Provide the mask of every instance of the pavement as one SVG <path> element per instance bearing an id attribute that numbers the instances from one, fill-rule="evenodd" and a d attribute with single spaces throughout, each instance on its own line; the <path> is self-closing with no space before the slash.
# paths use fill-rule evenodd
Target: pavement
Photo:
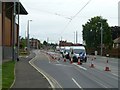
<path id="1" fill-rule="evenodd" d="M 25 57 L 20 57 L 20 59 L 17 63 L 16 61 L 15 74 L 15 82 L 11 88 L 11 89 L 22 88 L 50 88 L 51 87 L 46 78 L 40 73 L 29 64 L 29 61 L 36 56 L 35 53 L 31 52 L 31 54 L 29 56 Z"/>

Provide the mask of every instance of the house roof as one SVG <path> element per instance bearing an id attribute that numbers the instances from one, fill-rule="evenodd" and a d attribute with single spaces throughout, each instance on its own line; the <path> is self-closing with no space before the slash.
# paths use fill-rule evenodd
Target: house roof
<path id="1" fill-rule="evenodd" d="M 12 4 L 13 5 L 15 1 L 16 5 L 16 14 L 27 15 L 28 13 L 21 3 L 21 2 L 18 1 L 20 0 L 0 0 L 2 2 L 6 3 L 8 6 L 8 4 Z M 18 12 L 19 12 L 19 13 L 18 14 Z"/>
<path id="2" fill-rule="evenodd" d="M 25 15 L 29 14 L 28 13 L 21 3 L 20 2 L 16 2 L 16 14 L 18 14 L 19 8 L 19 4 L 20 6 L 20 10 L 19 14 Z"/>
<path id="3" fill-rule="evenodd" d="M 119 37 L 115 39 L 114 38 L 114 43 L 120 43 L 120 37 Z"/>

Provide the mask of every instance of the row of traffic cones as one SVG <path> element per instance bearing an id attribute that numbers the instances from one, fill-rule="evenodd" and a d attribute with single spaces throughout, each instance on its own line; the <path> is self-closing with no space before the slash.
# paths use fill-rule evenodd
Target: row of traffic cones
<path id="1" fill-rule="evenodd" d="M 91 68 L 95 68 L 94 61 L 96 59 L 95 55 L 91 60 L 90 66 Z M 106 66 L 104 70 L 107 71 L 111 71 L 108 65 L 108 60 L 107 58 L 106 65 Z M 76 64 L 80 65 L 83 63 L 80 62 L 80 58 L 78 58 L 78 63 Z M 74 63 L 73 62 L 73 59 L 71 57 L 70 64 Z M 66 62 L 66 58 L 64 58 L 64 62 Z"/>
<path id="2" fill-rule="evenodd" d="M 94 61 L 93 63 L 94 59 L 96 59 L 95 55 L 94 58 L 91 59 L 91 63 L 90 66 L 91 68 L 95 68 Z M 107 71 L 111 71 L 108 65 L 108 60 L 107 58 L 106 65 L 106 66 L 104 70 Z"/>
<path id="3" fill-rule="evenodd" d="M 79 65 L 83 64 L 80 62 L 80 57 L 78 60 L 78 65 Z M 71 65 L 73 62 L 73 58 L 71 58 L 70 63 Z M 66 62 L 66 58 L 64 58 L 64 62 Z"/>

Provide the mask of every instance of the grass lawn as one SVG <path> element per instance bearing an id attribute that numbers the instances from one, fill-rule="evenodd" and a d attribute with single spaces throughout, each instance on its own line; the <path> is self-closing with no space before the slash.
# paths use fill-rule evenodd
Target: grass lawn
<path id="1" fill-rule="evenodd" d="M 10 88 L 10 87 L 12 84 L 14 80 L 14 73 L 15 61 L 9 61 L 2 64 L 2 86 L 3 90 L 5 90 L 5 88 Z"/>
<path id="2" fill-rule="evenodd" d="M 0 89 L 2 89 L 2 65 L 0 63 Z"/>
<path id="3" fill-rule="evenodd" d="M 25 56 L 30 54 L 29 53 L 23 49 L 20 49 L 19 51 L 19 55 L 21 56 Z"/>
<path id="4" fill-rule="evenodd" d="M 21 56 L 25 56 L 29 54 L 26 52 L 20 52 L 19 55 Z"/>

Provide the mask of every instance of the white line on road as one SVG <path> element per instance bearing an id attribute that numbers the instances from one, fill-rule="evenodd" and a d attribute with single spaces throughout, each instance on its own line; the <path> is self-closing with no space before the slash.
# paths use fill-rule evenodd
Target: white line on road
<path id="1" fill-rule="evenodd" d="M 60 66 L 72 67 L 73 67 L 73 66 L 61 64 L 54 64 Z"/>
<path id="2" fill-rule="evenodd" d="M 84 70 L 88 70 L 87 69 L 79 65 L 76 64 L 78 63 L 72 63 L 75 65 Z"/>
<path id="3" fill-rule="evenodd" d="M 113 73 L 112 72 L 113 75 L 118 77 L 118 75 Z"/>
<path id="4" fill-rule="evenodd" d="M 57 59 L 57 63 L 61 63 L 58 61 Z"/>
<path id="5" fill-rule="evenodd" d="M 94 80 L 94 81 L 102 86 L 102 87 L 107 88 L 109 87 L 107 87 L 101 83 L 97 81 Z"/>
<path id="6" fill-rule="evenodd" d="M 28 56 L 25 57 L 28 58 Z"/>
<path id="7" fill-rule="evenodd" d="M 80 88 L 82 88 L 77 82 L 74 78 L 72 78 L 73 82 Z"/>
<path id="8" fill-rule="evenodd" d="M 47 79 L 52 88 L 56 88 L 54 86 L 48 77 L 35 66 L 31 63 L 32 61 L 33 60 L 29 61 L 29 62 L 31 65 L 32 66 L 40 73 Z"/>
<path id="9" fill-rule="evenodd" d="M 49 62 L 50 64 L 51 62 L 49 56 L 44 53 L 43 54 L 48 58 Z"/>
<path id="10" fill-rule="evenodd" d="M 53 90 L 55 90 L 55 88 L 61 88 L 63 87 L 52 77 L 41 69 L 34 64 L 34 61 L 36 61 L 35 57 L 29 61 L 29 64 L 33 67 L 40 73 L 45 77 L 51 86 Z M 56 87 L 54 86 L 53 83 L 59 85 Z M 47 56 L 47 55 L 46 54 L 46 56 Z"/>

